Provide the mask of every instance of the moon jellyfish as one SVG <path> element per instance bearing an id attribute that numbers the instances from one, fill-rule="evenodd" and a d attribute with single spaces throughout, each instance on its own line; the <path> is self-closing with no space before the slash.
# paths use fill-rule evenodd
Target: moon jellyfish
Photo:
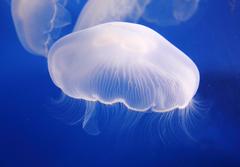
<path id="1" fill-rule="evenodd" d="M 106 0 L 102 1 L 94 0 L 89 0 L 84 7 L 79 16 L 75 29 L 76 31 L 82 29 L 94 26 L 103 23 L 114 21 L 127 21 L 125 20 L 133 21 L 137 21 L 141 16 L 146 6 L 151 0 L 141 0 L 143 1 L 135 0 Z"/>
<path id="2" fill-rule="evenodd" d="M 154 23 L 158 25 L 163 26 L 177 25 L 183 22 L 185 22 L 189 20 L 196 12 L 198 8 L 200 0 L 156 0 L 158 1 L 154 1 L 147 6 L 144 13 L 143 18 L 147 21 L 151 23 Z M 157 15 L 156 16 L 156 11 L 159 11 Z"/>
<path id="3" fill-rule="evenodd" d="M 11 5 L 12 10 L 12 14 L 17 34 L 22 44 L 26 50 L 34 54 L 41 55 L 46 55 L 49 48 L 52 44 L 59 36 L 61 29 L 71 23 L 71 16 L 69 12 L 65 9 L 66 3 L 67 5 L 67 0 L 12 0 Z"/>
<path id="4" fill-rule="evenodd" d="M 102 1 L 96 0 L 89 0 L 86 4 L 80 15 L 75 28 L 76 31 L 79 30 L 103 23 L 114 21 L 123 21 L 136 22 L 143 18 L 146 22 L 156 23 L 157 25 L 164 26 L 175 25 L 188 20 L 193 16 L 197 9 L 200 0 L 106 0 Z"/>
<path id="5" fill-rule="evenodd" d="M 110 22 L 72 33 L 58 40 L 51 48 L 48 55 L 48 64 L 50 75 L 54 83 L 67 95 L 75 99 L 84 99 L 87 104 L 85 118 L 83 125 L 90 129 L 91 133 L 98 133 L 97 128 L 88 123 L 94 113 L 94 107 L 96 102 L 108 105 L 112 105 L 116 103 L 121 103 L 130 110 L 142 112 L 150 111 L 161 112 L 167 112 L 176 109 L 181 109 L 186 108 L 191 101 L 197 90 L 199 85 L 199 72 L 195 64 L 183 52 L 178 49 L 159 34 L 153 30 L 144 26 L 136 24 L 123 22 Z"/>

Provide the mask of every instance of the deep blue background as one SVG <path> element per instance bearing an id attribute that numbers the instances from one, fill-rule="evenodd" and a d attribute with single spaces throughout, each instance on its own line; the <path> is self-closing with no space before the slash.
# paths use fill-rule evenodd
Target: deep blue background
<path id="1" fill-rule="evenodd" d="M 52 82 L 49 76 L 45 58 L 31 55 L 24 50 L 17 38 L 10 14 L 9 7 L 1 0 L 0 5 L 0 119 L 0 167 L 7 167 L 21 166 L 26 167 L 38 167 L 48 166 L 52 167 L 79 166 L 85 167 L 96 166 L 145 166 L 149 167 L 172 166 L 182 167 L 211 166 L 240 166 L 240 3 L 236 0 L 202 0 L 197 13 L 191 20 L 181 25 L 163 28 L 155 25 L 148 25 L 159 32 L 191 57 L 198 66 L 201 73 L 201 81 L 198 96 L 200 100 L 208 109 L 208 113 L 204 112 L 204 118 L 197 122 L 200 124 L 193 132 L 196 138 L 195 142 L 183 137 L 180 142 L 175 142 L 165 145 L 156 139 L 145 139 L 152 136 L 145 133 L 145 138 L 137 133 L 132 132 L 121 135 L 103 133 L 98 136 L 90 136 L 83 131 L 80 125 L 71 126 L 55 118 L 49 111 L 52 98 L 56 98 L 60 95 L 60 91 Z M 138 126 L 143 127 L 144 122 L 140 122 Z"/>

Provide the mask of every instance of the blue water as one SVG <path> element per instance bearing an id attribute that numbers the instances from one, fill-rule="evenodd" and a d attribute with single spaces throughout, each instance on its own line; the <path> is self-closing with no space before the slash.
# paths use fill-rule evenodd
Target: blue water
<path id="1" fill-rule="evenodd" d="M 182 135 L 181 140 L 174 141 L 172 136 L 170 144 L 163 144 L 157 135 L 145 134 L 140 132 L 147 120 L 138 123 L 135 130 L 121 134 L 115 133 L 102 133 L 97 136 L 91 136 L 84 132 L 80 125 L 71 126 L 64 121 L 57 119 L 52 112 L 52 99 L 58 98 L 61 92 L 52 82 L 49 76 L 45 58 L 31 55 L 23 49 L 16 35 L 8 6 L 1 0 L 0 5 L 0 132 L 0 167 L 14 167 L 18 166 L 25 167 L 90 167 L 94 166 L 149 167 L 172 166 L 180 167 L 225 166 L 240 166 L 240 38 L 240 3 L 236 0 L 202 0 L 199 7 L 198 11 L 191 20 L 178 26 L 164 27 L 148 24 L 152 28 L 156 30 L 192 58 L 199 68 L 201 75 L 201 82 L 197 97 L 204 105 L 205 110 L 202 118 L 195 122 L 199 125 L 191 132 L 195 138 L 195 142 L 187 136 Z M 230 5 L 235 2 L 234 6 Z"/>

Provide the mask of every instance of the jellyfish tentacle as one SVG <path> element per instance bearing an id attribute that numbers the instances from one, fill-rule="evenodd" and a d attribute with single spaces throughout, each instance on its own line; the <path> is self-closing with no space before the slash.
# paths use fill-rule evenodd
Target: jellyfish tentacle
<path id="1" fill-rule="evenodd" d="M 100 131 L 98 127 L 98 124 L 96 116 L 96 112 L 95 108 L 96 106 L 96 102 L 87 101 L 86 104 L 86 110 L 84 115 L 84 119 L 82 125 L 83 129 L 89 134 L 93 135 L 97 135 L 101 132 Z"/>
<path id="2" fill-rule="evenodd" d="M 53 17 L 51 21 L 52 24 L 53 22 L 53 28 L 59 28 L 64 27 L 70 24 L 71 22 L 71 16 L 69 12 L 65 7 L 63 3 L 63 5 L 59 3 L 58 2 L 55 6 L 55 9 Z"/>

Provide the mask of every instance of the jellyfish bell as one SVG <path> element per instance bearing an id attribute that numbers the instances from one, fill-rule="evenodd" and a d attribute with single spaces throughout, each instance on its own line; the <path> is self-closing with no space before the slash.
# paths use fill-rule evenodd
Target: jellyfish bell
<path id="1" fill-rule="evenodd" d="M 198 88 L 199 84 L 199 72 L 195 64 L 182 52 L 156 32 L 144 26 L 130 23 L 118 22 L 112 22 L 99 25 L 67 35 L 59 40 L 52 46 L 48 55 L 48 64 L 50 75 L 55 84 L 67 95 L 76 99 L 83 99 L 90 102 L 99 102 L 110 105 L 117 103 L 121 103 L 131 110 L 144 112 L 150 110 L 157 112 L 165 112 L 180 108 L 184 108 L 190 103 Z"/>
<path id="2" fill-rule="evenodd" d="M 182 109 L 188 106 L 196 92 L 199 84 L 199 72 L 195 64 L 182 52 L 156 32 L 144 26 L 130 23 L 118 22 L 112 22 L 99 25 L 67 35 L 59 40 L 52 46 L 48 55 L 48 64 L 50 75 L 54 83 L 67 95 L 73 98 L 86 100 L 86 109 L 83 127 L 88 133 L 95 135 L 100 132 L 96 123 L 95 109 L 96 101 L 107 105 L 111 105 L 115 103 L 121 103 L 130 110 L 142 112 L 150 111 L 161 112 L 167 112 L 178 108 Z"/>
<path id="3" fill-rule="evenodd" d="M 14 22 L 17 34 L 21 42 L 25 49 L 33 54 L 45 56 L 48 52 L 49 48 L 56 39 L 58 39 L 61 29 L 71 23 L 71 16 L 69 12 L 65 7 L 67 3 L 67 0 L 11 0 L 11 7 L 12 15 Z"/>

